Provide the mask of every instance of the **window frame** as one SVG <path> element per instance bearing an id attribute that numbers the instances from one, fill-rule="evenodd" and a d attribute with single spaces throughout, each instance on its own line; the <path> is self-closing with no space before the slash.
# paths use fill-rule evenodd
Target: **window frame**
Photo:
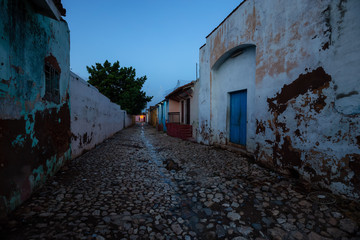
<path id="1" fill-rule="evenodd" d="M 44 99 L 50 102 L 53 102 L 59 104 L 60 102 L 60 91 L 59 87 L 60 79 L 60 72 L 55 69 L 49 62 L 45 61 L 44 69 L 45 77 L 45 92 Z"/>

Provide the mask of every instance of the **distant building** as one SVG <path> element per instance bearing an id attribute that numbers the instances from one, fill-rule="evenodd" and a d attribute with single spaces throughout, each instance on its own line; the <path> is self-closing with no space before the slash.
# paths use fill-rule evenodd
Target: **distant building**
<path id="1" fill-rule="evenodd" d="M 158 123 L 157 114 L 157 107 L 155 106 L 151 106 L 149 109 L 149 124 L 155 127 L 156 127 L 157 123 Z"/>
<path id="2" fill-rule="evenodd" d="M 194 81 L 184 85 L 177 88 L 172 92 L 165 97 L 169 104 L 168 109 L 169 109 L 168 116 L 168 120 L 166 123 L 167 131 L 168 135 L 179 138 L 186 139 L 192 138 L 192 121 L 191 106 L 193 105 L 192 101 L 192 97 L 194 85 Z"/>
<path id="3" fill-rule="evenodd" d="M 6 214 L 28 198 L 32 192 L 48 178 L 54 174 L 71 156 L 70 140 L 71 142 L 69 98 L 69 74 L 70 42 L 68 24 L 60 17 L 66 13 L 60 1 L 46 0 L 0 0 L 0 130 L 0 215 Z"/>
<path id="4" fill-rule="evenodd" d="M 142 115 L 136 115 L 135 117 L 135 121 L 138 122 L 146 122 L 146 115 L 144 114 L 140 114 Z"/>
<path id="5" fill-rule="evenodd" d="M 169 102 L 168 100 L 164 100 L 157 104 L 158 123 L 157 126 L 158 131 L 162 131 L 167 132 L 166 123 L 168 119 L 169 106 Z"/>
<path id="6" fill-rule="evenodd" d="M 246 0 L 239 5 L 223 22 L 206 37 L 206 44 L 200 48 L 200 76 L 195 94 L 198 98 L 198 108 L 196 135 L 197 141 L 208 144 L 233 145 L 254 156 L 257 162 L 283 172 L 291 173 L 341 194 L 356 198 L 360 197 L 360 88 L 359 80 L 360 70 L 360 27 L 360 1 L 354 0 L 315 1 L 311 0 L 293 1 L 268 1 Z"/>

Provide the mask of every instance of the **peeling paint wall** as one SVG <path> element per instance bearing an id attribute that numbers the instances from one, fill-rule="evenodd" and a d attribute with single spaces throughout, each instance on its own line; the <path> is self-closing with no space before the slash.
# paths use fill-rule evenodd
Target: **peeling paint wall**
<path id="1" fill-rule="evenodd" d="M 70 78 L 71 110 L 71 130 L 72 136 L 71 140 L 72 148 L 71 156 L 74 158 L 80 155 L 85 151 L 89 150 L 122 129 L 132 125 L 132 116 L 127 114 L 125 110 L 121 110 L 120 106 L 112 102 L 98 91 L 95 87 L 85 81 L 75 74 L 71 72 Z"/>
<path id="2" fill-rule="evenodd" d="M 70 157 L 70 120 L 69 97 L 69 30 L 66 21 L 57 21 L 37 13 L 30 1 L 16 0 L 0 0 L 0 213 L 1 217 L 12 210 L 28 198 L 34 190 L 56 172 Z M 55 103 L 45 99 L 45 62 L 49 61 L 59 74 L 59 103 Z"/>
<path id="3" fill-rule="evenodd" d="M 246 0 L 232 14 L 207 37 L 206 44 L 200 48 L 200 73 L 198 101 L 199 108 L 197 133 L 197 141 L 210 144 L 215 143 L 225 144 L 228 139 L 225 133 L 225 141 L 220 134 L 229 127 L 224 127 L 230 116 L 222 112 L 225 95 L 231 88 L 220 92 L 218 87 L 230 85 L 238 86 L 242 82 L 248 82 L 247 90 L 253 91 L 252 95 L 248 94 L 247 141 L 246 149 L 255 156 L 256 160 L 270 167 L 288 173 L 299 175 L 305 179 L 349 197 L 359 198 L 360 194 L 360 88 L 359 84 L 360 46 L 360 29 L 357 25 L 360 21 L 360 0 L 332 0 L 315 1 L 309 0 L 289 2 L 285 0 L 264 1 L 256 0 Z M 247 71 L 238 71 L 247 64 L 240 61 L 244 56 L 249 46 L 254 46 L 256 50 L 254 67 L 255 75 L 252 81 Z M 233 57 L 239 49 L 245 49 L 244 53 Z M 232 87 L 234 91 L 240 87 Z"/>

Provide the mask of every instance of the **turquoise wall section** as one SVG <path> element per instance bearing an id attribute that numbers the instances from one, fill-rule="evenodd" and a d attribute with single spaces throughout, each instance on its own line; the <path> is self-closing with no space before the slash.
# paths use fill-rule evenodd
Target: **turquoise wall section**
<path id="1" fill-rule="evenodd" d="M 70 107 L 69 103 L 70 47 L 69 29 L 65 20 L 58 21 L 39 14 L 30 1 L 22 0 L 0 0 L 0 148 L 0 215 L 8 213 L 30 196 L 34 189 L 40 185 L 60 168 L 66 160 L 70 159 Z M 45 75 L 44 68 L 45 60 L 49 61 L 60 70 L 60 104 L 44 100 L 45 88 Z"/>

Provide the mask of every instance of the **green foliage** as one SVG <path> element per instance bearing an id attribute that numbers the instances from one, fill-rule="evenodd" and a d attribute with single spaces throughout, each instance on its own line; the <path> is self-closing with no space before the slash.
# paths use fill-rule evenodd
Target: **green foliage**
<path id="1" fill-rule="evenodd" d="M 134 68 L 130 67 L 120 67 L 119 61 L 117 61 L 113 64 L 112 64 L 106 60 L 103 65 L 99 63 L 96 63 L 95 66 L 87 67 L 87 71 L 89 72 L 90 76 L 88 82 L 94 86 L 103 94 L 108 97 L 111 101 L 120 105 L 122 109 L 127 111 L 130 114 L 140 114 L 142 110 L 146 107 L 147 102 L 151 101 L 152 97 L 146 96 L 145 92 L 141 91 L 142 87 L 146 80 L 146 76 L 136 78 L 136 73 Z"/>

